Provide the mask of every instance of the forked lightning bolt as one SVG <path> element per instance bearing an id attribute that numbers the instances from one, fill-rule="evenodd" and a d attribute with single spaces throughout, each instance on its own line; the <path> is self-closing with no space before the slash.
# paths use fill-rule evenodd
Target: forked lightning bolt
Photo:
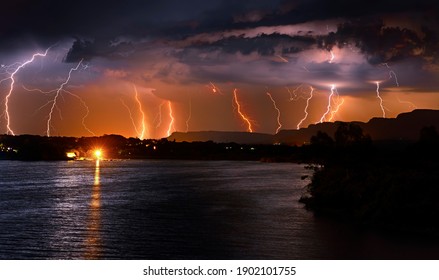
<path id="1" fill-rule="evenodd" d="M 338 112 L 340 108 L 344 103 L 344 97 L 343 99 L 342 97 L 340 102 L 338 99 L 336 107 L 331 111 L 331 115 L 329 119 L 329 121 L 333 121 L 333 120 L 335 116 Z"/>
<path id="2" fill-rule="evenodd" d="M 281 113 L 275 101 L 272 96 L 269 92 L 266 92 L 267 96 L 269 97 L 273 104 L 274 109 L 277 111 L 277 122 L 278 126 L 276 130 L 276 134 L 278 133 L 282 126 L 281 121 L 280 123 Z"/>
<path id="3" fill-rule="evenodd" d="M 298 96 L 296 92 L 303 87 L 303 84 L 301 84 L 298 86 L 292 91 L 287 87 L 286 88 L 290 96 L 290 101 L 295 101 L 299 99 L 300 98 L 302 97 Z"/>
<path id="4" fill-rule="evenodd" d="M 70 69 L 67 79 L 54 91 L 56 91 L 55 94 L 54 98 L 50 101 L 49 100 L 49 104 L 52 103 L 48 117 L 47 124 L 47 128 L 46 132 L 47 136 L 50 136 L 50 132 L 52 117 L 54 109 L 57 108 L 57 100 L 60 95 L 64 90 L 65 92 L 64 88 L 69 82 L 71 78 L 72 72 L 78 70 L 82 62 L 82 59 L 77 65 L 76 67 Z"/>
<path id="5" fill-rule="evenodd" d="M 308 109 L 310 101 L 313 97 L 314 88 L 311 85 L 310 87 L 310 94 L 308 98 L 306 100 L 306 105 L 304 109 L 305 116 L 300 121 L 297 125 L 297 130 L 299 130 L 299 129 L 302 124 L 306 119 L 308 116 Z"/>
<path id="6" fill-rule="evenodd" d="M 8 66 L 1 66 L 7 69 L 11 68 L 16 67 L 13 71 L 9 73 L 10 72 L 6 71 L 9 76 L 6 78 L 2 80 L 0 80 L 0 84 L 1 83 L 7 80 L 11 80 L 9 90 L 5 98 L 5 114 L 7 131 L 5 132 L 8 134 L 15 135 L 15 134 L 11 127 L 11 121 L 9 109 L 9 101 L 14 91 L 15 79 L 16 74 L 27 65 L 31 63 L 35 60 L 36 57 L 45 57 L 47 54 L 50 48 L 43 53 L 37 53 L 33 54 L 31 58 L 28 60 L 22 63 L 18 63 L 18 62 Z"/>
<path id="7" fill-rule="evenodd" d="M 397 87 L 401 86 L 400 85 L 398 81 L 398 78 L 396 74 L 387 63 L 383 63 L 389 70 L 389 80 L 393 78 Z M 418 108 L 417 107 L 415 104 L 409 101 L 401 100 L 398 93 L 397 93 L 396 97 L 397 97 L 398 102 L 402 104 L 406 104 L 414 109 Z"/>
<path id="8" fill-rule="evenodd" d="M 326 118 L 327 115 L 331 112 L 331 108 L 332 108 L 331 104 L 333 97 L 336 92 L 336 88 L 335 85 L 331 85 L 331 92 L 328 98 L 328 101 L 327 110 L 322 116 L 320 120 L 320 123 L 324 122 Z"/>

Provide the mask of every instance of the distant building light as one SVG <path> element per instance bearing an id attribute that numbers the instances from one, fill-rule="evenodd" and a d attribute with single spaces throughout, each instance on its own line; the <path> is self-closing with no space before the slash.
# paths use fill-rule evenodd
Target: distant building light
<path id="1" fill-rule="evenodd" d="M 72 158 L 76 158 L 76 154 L 73 152 L 67 152 L 66 154 L 67 158 L 74 159 Z"/>

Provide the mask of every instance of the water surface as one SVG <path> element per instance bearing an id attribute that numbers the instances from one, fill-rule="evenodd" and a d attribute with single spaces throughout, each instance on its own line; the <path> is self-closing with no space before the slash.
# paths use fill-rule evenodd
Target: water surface
<path id="1" fill-rule="evenodd" d="M 42 162 L 0 161 L 0 259 L 362 259 L 405 258 L 412 259 L 439 258 L 439 246 L 436 241 L 423 238 L 356 229 L 351 226 L 320 218 L 305 210 L 298 200 L 303 193 L 307 181 L 301 180 L 301 176 L 311 174 L 303 165 L 287 163 L 234 162 L 230 161 L 145 161 L 100 161 L 98 165 L 92 161 Z"/>

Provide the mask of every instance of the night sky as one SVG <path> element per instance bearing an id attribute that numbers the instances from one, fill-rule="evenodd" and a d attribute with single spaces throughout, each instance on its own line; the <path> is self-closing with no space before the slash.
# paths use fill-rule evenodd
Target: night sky
<path id="1" fill-rule="evenodd" d="M 439 109 L 439 5 L 437 0 L 403 1 L 399 0 L 377 1 L 314 0 L 270 1 L 187 0 L 135 1 L 39 1 L 17 0 L 3 3 L 0 19 L 0 133 L 75 136 L 114 134 L 145 138 L 162 138 L 174 131 L 248 131 L 249 127 L 239 112 L 249 119 L 253 131 L 273 134 L 279 129 L 294 129 L 323 121 L 366 121 L 374 117 L 390 117 L 419 108 Z M 32 62 L 27 63 L 35 53 L 39 53 Z"/>

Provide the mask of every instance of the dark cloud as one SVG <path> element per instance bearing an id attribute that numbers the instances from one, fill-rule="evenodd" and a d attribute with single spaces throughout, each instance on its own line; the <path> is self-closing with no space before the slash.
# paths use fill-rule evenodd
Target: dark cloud
<path id="1" fill-rule="evenodd" d="M 199 42 L 194 43 L 190 48 L 214 50 L 219 50 L 223 52 L 232 54 L 239 53 L 246 55 L 256 52 L 263 56 L 271 56 L 276 54 L 276 50 L 280 47 L 282 55 L 283 54 L 297 53 L 306 49 L 315 44 L 315 39 L 311 37 L 292 36 L 276 33 L 271 34 L 262 34 L 256 37 L 247 37 L 244 35 L 227 37 L 211 43 Z"/>
<path id="2" fill-rule="evenodd" d="M 126 58 L 130 53 L 144 50 L 147 45 L 136 43 L 146 38 L 173 43 L 182 41 L 192 36 L 204 33 L 225 32 L 231 30 L 248 30 L 262 26 L 275 26 L 290 25 L 320 20 L 336 19 L 340 22 L 337 31 L 326 35 L 310 34 L 261 34 L 252 37 L 236 35 L 220 38 L 212 42 L 195 42 L 182 48 L 206 50 L 217 50 L 227 53 L 240 53 L 247 55 L 256 52 L 264 57 L 276 54 L 294 54 L 317 46 L 329 50 L 335 46 L 342 48 L 349 44 L 359 48 L 371 64 L 399 61 L 414 56 L 422 56 L 430 63 L 436 63 L 438 59 L 439 40 L 438 27 L 438 1 L 434 0 L 402 1 L 398 0 L 379 0 L 359 1 L 337 0 L 315 0 L 239 1 L 217 0 L 208 1 L 196 0 L 183 1 L 173 0 L 152 1 L 130 0 L 122 2 L 113 0 L 105 1 L 90 1 L 80 0 L 66 4 L 62 1 L 50 0 L 37 1 L 17 0 L 4 4 L 4 12 L 0 18 L 0 51 L 5 51 L 19 47 L 27 47 L 31 41 L 46 47 L 66 38 L 76 38 L 65 59 L 66 62 L 75 62 L 81 59 L 90 60 L 96 57 L 111 59 Z M 422 34 L 407 27 L 385 26 L 383 20 L 388 16 L 402 13 L 418 13 L 422 28 Z M 127 36 L 133 39 L 116 45 L 111 43 L 120 36 Z"/>
<path id="3" fill-rule="evenodd" d="M 342 48 L 348 45 L 353 45 L 363 53 L 371 64 L 376 64 L 400 61 L 410 57 L 421 56 L 436 57 L 439 44 L 438 38 L 435 33 L 424 27 L 424 33 L 420 34 L 410 29 L 398 27 L 386 27 L 381 18 L 362 18 L 345 22 L 339 25 L 336 33 L 332 32 L 326 36 L 321 36 L 318 41 L 318 47 L 325 49 L 330 50 L 335 46 Z"/>

